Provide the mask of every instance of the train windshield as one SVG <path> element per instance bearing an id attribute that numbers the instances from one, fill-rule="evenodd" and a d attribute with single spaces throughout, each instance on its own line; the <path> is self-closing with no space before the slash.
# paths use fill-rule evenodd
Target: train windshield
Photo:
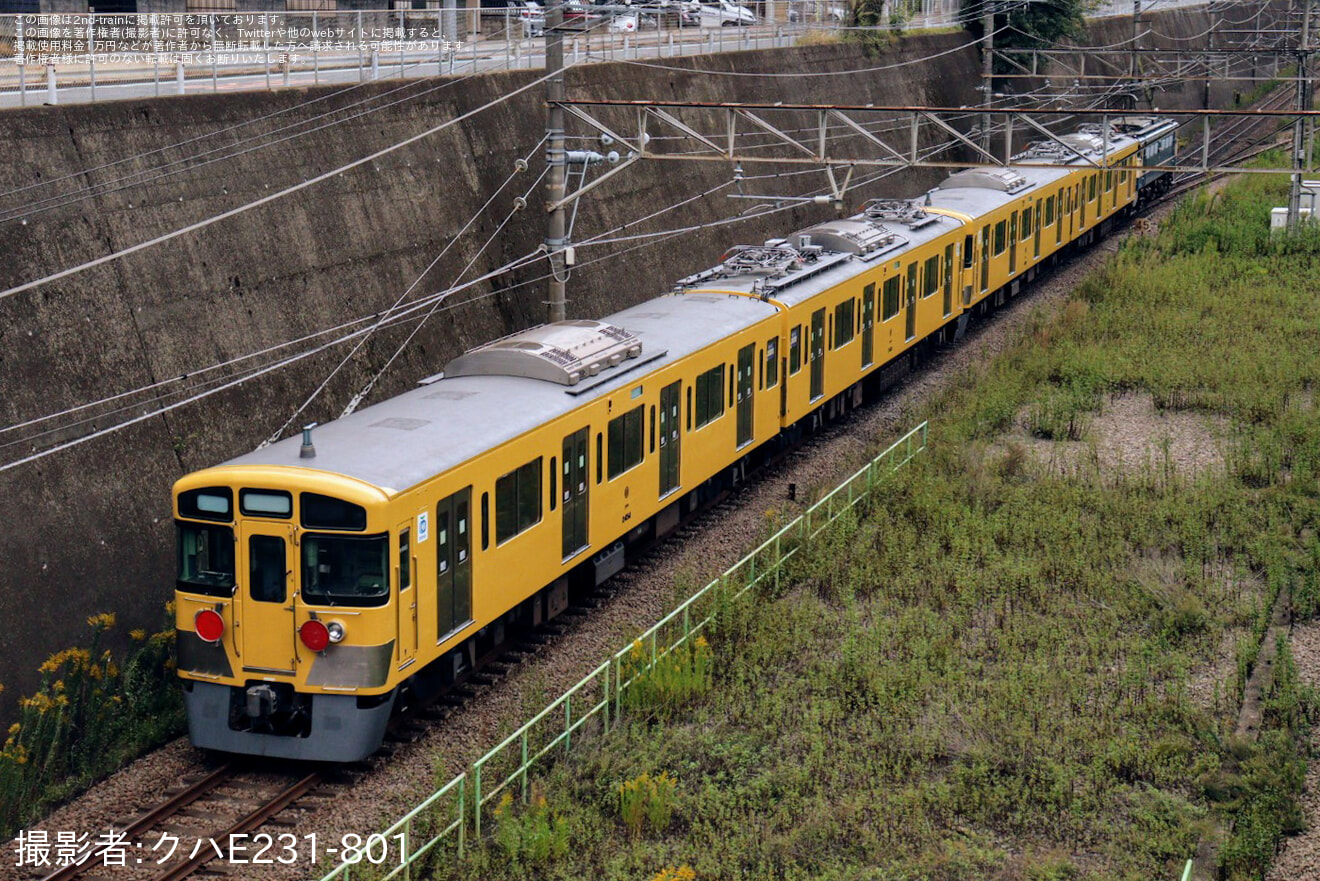
<path id="1" fill-rule="evenodd" d="M 226 597 L 232 596 L 235 586 L 235 545 L 232 527 L 209 524 L 180 523 L 178 525 L 178 555 L 177 588 L 181 591 Z"/>
<path id="2" fill-rule="evenodd" d="M 313 605 L 339 605 L 376 606 L 386 604 L 389 595 L 388 540 L 387 535 L 367 536 L 340 536 L 309 534 L 302 538 L 302 600 Z"/>

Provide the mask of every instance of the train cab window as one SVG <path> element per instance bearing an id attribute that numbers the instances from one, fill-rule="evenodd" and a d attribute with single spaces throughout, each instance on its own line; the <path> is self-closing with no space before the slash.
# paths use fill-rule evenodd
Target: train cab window
<path id="1" fill-rule="evenodd" d="M 1024 241 L 1031 237 L 1033 218 L 1033 208 L 1027 206 L 1022 212 L 1020 227 L 1020 238 Z"/>
<path id="2" fill-rule="evenodd" d="M 211 487 L 206 489 L 191 490 L 180 494 L 178 498 L 179 516 L 189 519 L 228 522 L 233 521 L 233 497 L 232 490 L 226 487 Z"/>
<path id="3" fill-rule="evenodd" d="M 900 289 L 901 281 L 898 275 L 885 280 L 882 291 L 882 321 L 888 320 L 898 314 L 900 302 Z"/>
<path id="4" fill-rule="evenodd" d="M 285 541 L 278 536 L 252 535 L 249 539 L 249 593 L 252 600 L 264 602 L 281 603 L 286 599 L 286 582 L 287 568 L 285 556 Z"/>
<path id="5" fill-rule="evenodd" d="M 974 263 L 974 248 L 972 235 L 968 235 L 964 238 L 962 257 L 962 264 L 964 269 L 969 269 L 973 267 Z"/>
<path id="6" fill-rule="evenodd" d="M 695 427 L 700 428 L 721 416 L 724 410 L 724 365 L 722 364 L 699 375 L 696 380 L 696 404 Z"/>
<path id="7" fill-rule="evenodd" d="M 645 410 L 644 404 L 611 420 L 608 425 L 608 476 L 612 480 L 633 467 L 641 463 L 643 459 L 643 422 Z"/>
<path id="8" fill-rule="evenodd" d="M 310 492 L 300 493 L 301 524 L 306 529 L 352 530 L 364 530 L 366 526 L 366 510 L 361 506 L 332 497 Z"/>
<path id="9" fill-rule="evenodd" d="M 251 490 L 245 489 L 240 491 L 240 512 L 246 516 L 285 519 L 291 518 L 292 513 L 292 496 L 288 492 L 265 490 Z"/>
<path id="10" fill-rule="evenodd" d="M 849 298 L 836 306 L 834 316 L 833 347 L 837 349 L 850 342 L 855 336 L 855 301 Z"/>
<path id="11" fill-rule="evenodd" d="M 541 519 L 542 485 L 542 458 L 539 457 L 497 479 L 495 491 L 495 517 L 497 546 L 537 524 Z"/>
<path id="12" fill-rule="evenodd" d="M 178 562 L 176 587 L 181 591 L 224 597 L 232 596 L 236 584 L 235 573 L 235 544 L 233 531 L 230 527 L 178 522 L 177 539 Z"/>
<path id="13" fill-rule="evenodd" d="M 771 339 L 766 343 L 765 354 L 765 388 L 774 388 L 778 383 L 778 364 L 777 339 Z"/>
<path id="14" fill-rule="evenodd" d="M 302 574 L 301 599 L 310 605 L 381 606 L 389 599 L 389 582 L 387 577 L 389 554 L 388 535 L 354 536 L 307 534 L 302 537 Z"/>
<path id="15" fill-rule="evenodd" d="M 924 263 L 921 296 L 926 297 L 932 296 L 938 289 L 940 278 L 939 270 L 940 258 L 936 255 L 927 259 Z"/>
<path id="16" fill-rule="evenodd" d="M 997 256 L 1006 250 L 1007 236 L 1007 220 L 1002 220 L 994 225 L 993 240 L 993 254 Z"/>
<path id="17" fill-rule="evenodd" d="M 800 371 L 802 364 L 801 331 L 801 325 L 793 327 L 790 332 L 789 375 L 795 375 Z"/>

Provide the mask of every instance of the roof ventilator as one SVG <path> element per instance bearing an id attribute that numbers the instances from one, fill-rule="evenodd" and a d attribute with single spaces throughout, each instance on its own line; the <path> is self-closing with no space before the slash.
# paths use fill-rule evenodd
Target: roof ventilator
<path id="1" fill-rule="evenodd" d="M 975 167 L 956 172 L 939 185 L 937 189 L 969 188 L 989 189 L 1009 193 L 1016 193 L 1031 186 L 1030 182 L 1022 175 L 1013 169 L 998 167 Z"/>
<path id="2" fill-rule="evenodd" d="M 445 378 L 464 376 L 508 376 L 540 379 L 569 386 L 642 354 L 642 342 L 628 330 L 604 322 L 588 320 L 569 320 L 534 327 L 473 349 L 446 365 L 444 373 Z"/>

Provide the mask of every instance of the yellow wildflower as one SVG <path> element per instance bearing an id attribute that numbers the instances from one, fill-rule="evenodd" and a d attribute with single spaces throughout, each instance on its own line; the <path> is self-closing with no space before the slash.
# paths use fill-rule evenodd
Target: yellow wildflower
<path id="1" fill-rule="evenodd" d="M 145 641 L 147 635 L 145 629 L 135 629 L 129 632 L 130 638 L 135 641 L 140 642 Z"/>
<path id="2" fill-rule="evenodd" d="M 115 617 L 114 613 L 101 613 L 89 617 L 87 620 L 88 624 L 97 630 L 107 630 L 111 628 L 115 625 Z"/>
<path id="3" fill-rule="evenodd" d="M 496 807 L 493 810 L 493 815 L 497 820 L 502 816 L 512 803 L 512 796 L 510 791 L 506 790 Z"/>

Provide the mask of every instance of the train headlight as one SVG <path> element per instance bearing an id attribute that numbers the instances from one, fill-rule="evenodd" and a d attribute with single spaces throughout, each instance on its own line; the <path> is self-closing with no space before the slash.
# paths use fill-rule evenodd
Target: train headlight
<path id="1" fill-rule="evenodd" d="M 330 642 L 336 644 L 341 643 L 346 634 L 345 629 L 341 623 L 337 622 L 332 622 L 327 625 L 328 638 Z"/>
<path id="2" fill-rule="evenodd" d="M 213 644 L 218 642 L 223 635 L 225 626 L 222 616 L 213 609 L 204 609 L 195 614 L 194 625 L 197 636 L 205 642 Z"/>
<path id="3" fill-rule="evenodd" d="M 328 628 L 321 622 L 315 619 L 306 621 L 299 629 L 299 636 L 304 645 L 313 652 L 319 653 L 325 650 L 331 639 Z"/>

